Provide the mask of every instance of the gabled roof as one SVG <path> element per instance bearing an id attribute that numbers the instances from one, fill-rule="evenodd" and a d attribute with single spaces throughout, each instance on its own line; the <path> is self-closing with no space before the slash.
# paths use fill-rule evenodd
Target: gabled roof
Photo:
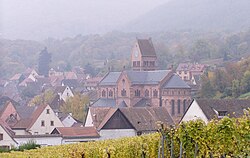
<path id="1" fill-rule="evenodd" d="M 78 138 L 99 138 L 100 136 L 97 131 L 94 127 L 56 127 L 52 132 L 51 134 L 60 134 L 65 138 L 73 138 L 71 137 Z"/>
<path id="2" fill-rule="evenodd" d="M 170 78 L 169 82 L 168 80 L 164 86 L 165 89 L 180 88 L 190 88 L 190 86 L 177 75 L 175 74 Z"/>
<path id="3" fill-rule="evenodd" d="M 115 99 L 105 98 L 99 98 L 98 100 L 91 105 L 91 107 L 115 107 L 116 105 L 116 100 Z"/>
<path id="4" fill-rule="evenodd" d="M 30 118 L 30 117 L 35 110 L 37 108 L 33 106 L 17 106 L 15 107 L 17 112 L 19 115 L 21 119 Z"/>
<path id="5" fill-rule="evenodd" d="M 246 109 L 250 108 L 250 100 L 229 99 L 197 99 L 196 101 L 208 119 L 210 120 L 213 118 L 218 118 L 218 115 L 216 114 L 216 110 L 217 112 L 222 111 L 226 112 L 226 115 L 230 114 L 228 115 L 231 117 L 239 117 L 243 115 L 244 113 L 244 109 Z"/>
<path id="6" fill-rule="evenodd" d="M 121 72 L 110 72 L 100 81 L 99 85 L 103 86 L 106 85 L 104 86 L 109 85 L 116 85 L 117 82 L 119 77 L 121 74 Z"/>
<path id="7" fill-rule="evenodd" d="M 126 71 L 126 73 L 128 77 L 132 84 L 159 84 L 161 80 L 162 81 L 171 71 L 172 70 L 158 70 L 154 71 Z"/>
<path id="8" fill-rule="evenodd" d="M 67 86 L 57 86 L 56 88 L 55 86 L 54 93 L 58 94 L 59 93 L 63 93 L 65 90 Z"/>
<path id="9" fill-rule="evenodd" d="M 152 42 L 151 38 L 147 39 L 137 39 L 137 42 L 142 55 L 143 56 L 155 56 L 156 58 L 156 54 L 155 49 Z"/>
<path id="10" fill-rule="evenodd" d="M 173 120 L 166 109 L 163 107 L 137 107 L 139 108 L 132 107 L 128 107 L 124 108 L 113 108 L 105 109 L 105 113 L 102 116 L 101 122 L 98 126 L 98 124 L 94 124 L 95 128 L 97 126 L 100 131 L 111 118 L 115 113 L 118 110 L 122 113 L 129 122 L 135 129 L 137 131 L 155 131 L 158 129 L 157 122 L 160 121 L 168 125 L 172 125 L 174 124 Z M 94 109 L 96 108 L 92 108 L 92 110 Z"/>
<path id="11" fill-rule="evenodd" d="M 149 131 L 156 130 L 159 128 L 156 123 L 159 121 L 167 125 L 173 125 L 174 123 L 173 119 L 171 117 L 168 112 L 166 108 L 162 107 L 141 107 L 135 108 L 129 107 L 131 108 L 120 108 L 121 111 L 126 117 L 129 121 L 135 128 L 138 131 Z"/>
<path id="12" fill-rule="evenodd" d="M 63 79 L 62 82 L 63 85 L 64 83 L 64 86 L 68 86 L 72 88 L 75 88 L 79 86 L 80 84 L 77 79 Z"/>

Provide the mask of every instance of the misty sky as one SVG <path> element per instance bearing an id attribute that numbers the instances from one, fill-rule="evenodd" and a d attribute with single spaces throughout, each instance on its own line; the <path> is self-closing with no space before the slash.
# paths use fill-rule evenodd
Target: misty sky
<path id="1" fill-rule="evenodd" d="M 139 16 L 170 0 L 0 0 L 0 36 L 9 39 L 33 39 L 40 40 L 49 37 L 61 38 L 70 36 L 74 36 L 78 34 L 100 33 L 104 33 L 120 27 Z"/>

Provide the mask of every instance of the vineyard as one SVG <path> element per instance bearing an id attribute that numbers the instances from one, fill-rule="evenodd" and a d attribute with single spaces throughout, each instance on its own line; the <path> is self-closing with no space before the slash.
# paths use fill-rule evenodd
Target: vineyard
<path id="1" fill-rule="evenodd" d="M 200 120 L 195 121 L 191 121 L 187 123 L 182 123 L 176 127 L 167 127 L 162 125 L 160 128 L 159 133 L 144 135 L 136 137 L 124 138 L 112 140 L 98 141 L 49 147 L 45 147 L 34 150 L 29 150 L 22 152 L 15 152 L 0 154 L 0 157 L 19 158 L 25 157 L 36 158 L 43 157 L 50 158 L 119 158 L 172 158 L 183 157 L 190 158 L 194 157 L 201 158 L 227 158 L 231 157 L 236 158 L 246 158 L 250 157 L 250 117 L 246 115 L 241 118 L 231 118 L 225 117 L 220 120 L 214 120 L 207 124 L 206 124 Z"/>

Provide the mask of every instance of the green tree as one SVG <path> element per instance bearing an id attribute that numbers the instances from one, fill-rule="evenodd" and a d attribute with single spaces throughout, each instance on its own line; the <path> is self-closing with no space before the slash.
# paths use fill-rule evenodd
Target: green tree
<path id="1" fill-rule="evenodd" d="M 48 53 L 47 48 L 46 48 L 40 52 L 38 62 L 38 73 L 41 75 L 43 75 L 47 77 L 48 75 L 49 69 L 49 65 L 51 61 L 51 54 Z"/>
<path id="2" fill-rule="evenodd" d="M 213 98 L 215 95 L 215 91 L 212 85 L 210 80 L 209 79 L 206 75 L 203 75 L 201 79 L 202 84 L 201 88 L 199 92 L 199 97 L 204 98 Z"/>
<path id="3" fill-rule="evenodd" d="M 30 106 L 34 106 L 44 104 L 49 104 L 52 100 L 54 97 L 53 91 L 51 90 L 46 90 L 45 92 L 41 94 L 36 96 L 30 101 L 28 105 Z"/>
<path id="4" fill-rule="evenodd" d="M 240 95 L 241 92 L 240 81 L 236 79 L 232 81 L 232 95 L 235 99 L 236 98 Z"/>
<path id="5" fill-rule="evenodd" d="M 248 70 L 244 73 L 243 77 L 241 81 L 242 89 L 243 93 L 249 92 L 250 90 L 250 71 Z"/>
<path id="6" fill-rule="evenodd" d="M 74 97 L 69 98 L 63 106 L 61 106 L 60 110 L 65 113 L 72 113 L 73 117 L 81 121 L 84 121 L 85 118 L 87 113 L 89 102 L 89 98 L 86 96 L 82 96 L 81 94 L 77 94 L 75 95 L 74 96 Z"/>

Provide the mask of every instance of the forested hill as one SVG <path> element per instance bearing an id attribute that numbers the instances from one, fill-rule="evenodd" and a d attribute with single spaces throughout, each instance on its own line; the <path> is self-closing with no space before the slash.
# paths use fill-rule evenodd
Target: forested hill
<path id="1" fill-rule="evenodd" d="M 176 66 L 179 62 L 183 62 L 187 61 L 194 62 L 206 62 L 203 60 L 211 60 L 224 58 L 227 60 L 239 59 L 250 55 L 250 30 L 241 30 L 236 32 L 219 32 L 199 33 L 190 31 L 180 32 L 165 32 L 149 33 L 145 34 L 141 33 L 129 33 L 113 32 L 102 35 L 89 35 L 85 36 L 79 35 L 71 38 L 59 39 L 54 39 L 50 38 L 43 41 L 11 40 L 0 39 L 0 78 L 7 78 L 18 72 L 22 72 L 28 67 L 36 67 L 38 60 L 38 56 L 40 51 L 47 47 L 48 52 L 52 54 L 52 61 L 50 66 L 55 68 L 60 67 L 60 69 L 65 70 L 74 66 L 86 66 L 89 62 L 96 70 L 96 72 L 100 72 L 102 68 L 108 69 L 109 67 L 113 67 L 112 71 L 119 71 L 123 69 L 123 66 L 129 66 L 131 48 L 136 40 L 136 37 L 141 38 L 145 38 L 152 37 L 158 58 L 159 66 L 160 69 L 167 69 L 172 64 Z"/>
<path id="2" fill-rule="evenodd" d="M 144 15 L 132 21 L 124 27 L 125 30 L 132 31 L 150 32 L 159 31 L 182 30 L 199 30 L 203 31 L 226 30 L 239 30 L 243 28 L 250 28 L 250 10 L 249 8 L 250 4 L 250 0 L 173 0 L 158 7 Z"/>

